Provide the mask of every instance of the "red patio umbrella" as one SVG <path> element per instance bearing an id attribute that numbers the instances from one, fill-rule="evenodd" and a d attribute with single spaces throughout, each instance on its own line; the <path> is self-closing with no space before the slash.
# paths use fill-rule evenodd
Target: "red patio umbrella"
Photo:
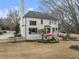
<path id="1" fill-rule="evenodd" d="M 47 34 L 47 36 L 53 36 L 53 37 L 58 35 L 54 34 Z"/>

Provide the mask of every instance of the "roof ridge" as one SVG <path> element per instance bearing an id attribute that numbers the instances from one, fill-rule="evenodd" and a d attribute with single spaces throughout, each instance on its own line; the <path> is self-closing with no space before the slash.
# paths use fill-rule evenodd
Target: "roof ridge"
<path id="1" fill-rule="evenodd" d="M 43 12 L 34 11 L 30 11 L 28 12 L 23 16 L 26 17 L 36 18 L 45 19 L 52 19 L 56 20 L 57 19 L 53 17 L 48 14 Z"/>

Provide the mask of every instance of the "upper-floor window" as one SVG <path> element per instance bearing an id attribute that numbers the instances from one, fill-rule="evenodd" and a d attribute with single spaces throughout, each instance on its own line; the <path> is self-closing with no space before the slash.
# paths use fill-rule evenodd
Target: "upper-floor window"
<path id="1" fill-rule="evenodd" d="M 30 25 L 36 25 L 36 21 L 30 21 Z"/>
<path id="2" fill-rule="evenodd" d="M 41 24 L 43 24 L 43 19 L 41 19 Z"/>

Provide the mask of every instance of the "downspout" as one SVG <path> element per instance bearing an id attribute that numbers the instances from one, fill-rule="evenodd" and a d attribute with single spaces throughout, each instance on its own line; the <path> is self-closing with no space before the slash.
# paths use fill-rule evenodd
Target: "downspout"
<path id="1" fill-rule="evenodd" d="M 50 20 L 50 33 L 52 33 L 52 26 L 51 23 L 52 25 L 52 20 Z"/>
<path id="2" fill-rule="evenodd" d="M 26 29 L 26 23 L 27 23 L 25 18 L 25 40 L 27 40 L 27 29 L 26 31 L 27 27 Z"/>

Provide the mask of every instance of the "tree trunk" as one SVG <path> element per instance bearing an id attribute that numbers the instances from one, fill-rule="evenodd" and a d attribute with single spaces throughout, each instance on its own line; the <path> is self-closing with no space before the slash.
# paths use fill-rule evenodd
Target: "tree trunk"
<path id="1" fill-rule="evenodd" d="M 44 36 L 42 33 L 42 39 L 43 41 L 43 36 Z"/>

